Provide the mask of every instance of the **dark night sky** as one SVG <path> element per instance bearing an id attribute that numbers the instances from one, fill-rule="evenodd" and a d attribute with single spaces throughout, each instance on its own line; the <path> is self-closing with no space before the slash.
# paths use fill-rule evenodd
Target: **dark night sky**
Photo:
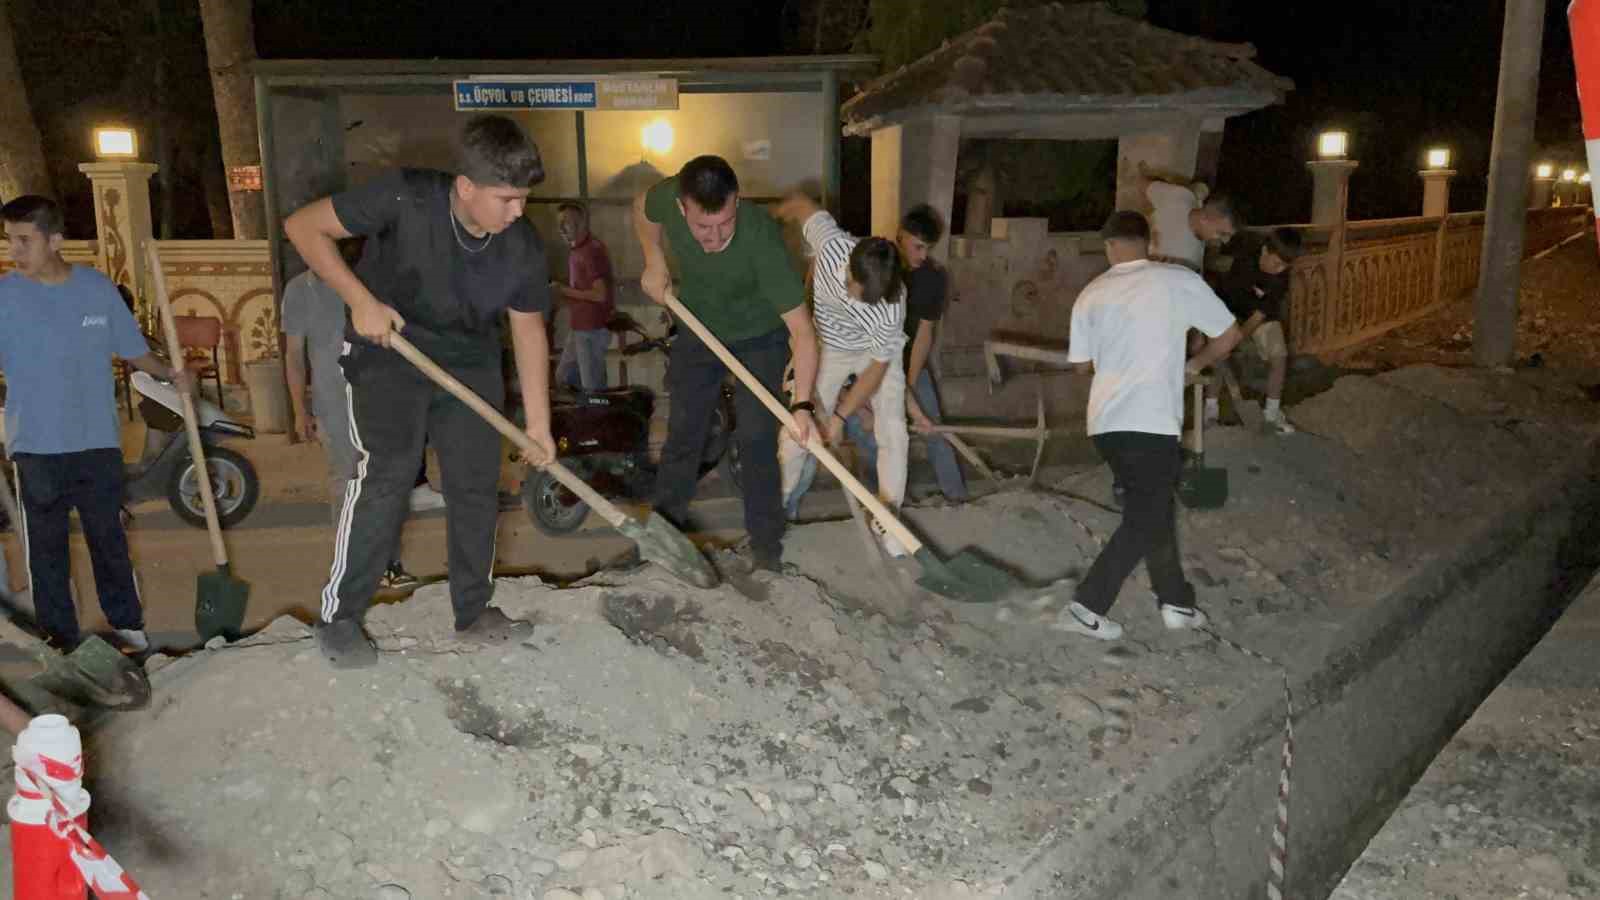
<path id="1" fill-rule="evenodd" d="M 1318 129 L 1335 124 L 1352 132 L 1352 156 L 1362 161 L 1352 186 L 1353 217 L 1417 214 L 1421 190 L 1416 173 L 1424 147 L 1445 142 L 1456 151 L 1455 209 L 1481 208 L 1488 163 L 1504 0 L 1341 0 L 1332 4 L 1292 0 L 1148 0 L 1153 24 L 1221 40 L 1252 42 L 1263 65 L 1297 83 L 1285 104 L 1230 122 L 1220 171 L 1222 186 L 1238 195 L 1254 222 L 1305 220 L 1309 210 L 1310 178 L 1303 165 Z M 573 4 L 521 3 L 464 3 L 460 14 L 443 13 L 437 1 L 257 0 L 257 48 L 264 58 L 406 57 L 521 58 L 761 55 L 784 53 L 782 3 L 777 0 L 700 0 L 694 3 L 594 0 Z M 1563 3 L 1550 3 L 1541 73 L 1539 143 L 1559 161 L 1581 162 L 1581 136 Z"/>

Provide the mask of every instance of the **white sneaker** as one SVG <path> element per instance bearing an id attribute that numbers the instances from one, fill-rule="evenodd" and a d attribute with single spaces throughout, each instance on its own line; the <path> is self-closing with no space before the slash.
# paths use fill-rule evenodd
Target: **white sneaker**
<path id="1" fill-rule="evenodd" d="M 1285 435 L 1295 433 L 1296 429 L 1287 420 L 1280 411 L 1275 414 L 1269 413 L 1265 414 L 1262 423 L 1263 431 L 1270 435 Z"/>
<path id="2" fill-rule="evenodd" d="M 409 499 L 410 509 L 415 512 L 442 509 L 447 505 L 443 495 L 429 485 L 420 485 L 412 489 Z"/>
<path id="3" fill-rule="evenodd" d="M 1055 630 L 1075 633 L 1106 641 L 1119 639 L 1123 631 L 1122 626 L 1114 621 L 1093 612 L 1075 601 L 1071 601 L 1059 613 L 1056 620 L 1050 627 Z"/>
<path id="4" fill-rule="evenodd" d="M 134 652 L 144 652 L 149 650 L 150 646 L 146 632 L 142 629 L 115 629 L 115 633 L 123 647 Z"/>
<path id="5" fill-rule="evenodd" d="M 1194 607 L 1181 607 L 1176 605 L 1162 603 L 1159 608 L 1166 628 L 1170 630 L 1193 630 L 1203 628 L 1208 624 L 1209 620 L 1205 613 Z"/>

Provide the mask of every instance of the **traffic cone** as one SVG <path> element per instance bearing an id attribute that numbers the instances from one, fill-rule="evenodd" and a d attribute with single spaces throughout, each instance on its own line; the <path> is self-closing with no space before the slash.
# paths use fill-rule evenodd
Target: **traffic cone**
<path id="1" fill-rule="evenodd" d="M 86 827 L 90 797 L 82 786 L 82 756 L 79 732 L 61 715 L 47 715 L 34 718 L 18 736 L 14 748 L 16 790 L 6 807 L 11 822 L 13 900 L 86 900 L 87 885 L 73 857 L 71 839 L 51 825 L 51 811 L 59 801 L 75 825 Z"/>

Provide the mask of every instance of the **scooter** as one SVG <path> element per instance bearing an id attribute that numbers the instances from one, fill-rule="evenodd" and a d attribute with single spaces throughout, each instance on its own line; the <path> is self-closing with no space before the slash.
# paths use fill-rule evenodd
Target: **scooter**
<path id="1" fill-rule="evenodd" d="M 551 431 L 556 443 L 558 461 L 607 497 L 649 498 L 657 472 L 648 457 L 649 433 L 655 398 L 650 388 L 632 385 L 595 392 L 558 390 L 551 404 Z M 590 508 L 545 471 L 533 471 L 523 484 L 523 502 L 535 527 L 547 535 L 561 536 L 579 529 Z M 737 441 L 731 440 L 735 423 L 732 383 L 723 383 L 720 401 L 715 409 L 699 467 L 700 479 L 720 466 L 726 479 L 738 490 L 743 486 Z M 626 358 L 649 352 L 670 353 L 671 334 L 664 338 L 651 338 L 630 318 L 620 313 L 607 326 L 616 333 L 637 335 L 641 340 L 624 343 L 622 353 Z"/>
<path id="2" fill-rule="evenodd" d="M 186 437 L 179 390 L 170 384 L 139 370 L 131 375 L 132 388 L 140 395 L 139 412 L 147 427 L 143 450 L 138 461 L 126 467 L 125 505 L 164 496 L 174 512 L 190 526 L 206 528 L 205 512 L 200 493 L 200 487 Z M 254 439 L 253 427 L 228 417 L 222 409 L 197 394 L 195 401 L 197 419 L 220 524 L 225 528 L 239 524 L 251 513 L 260 496 L 259 475 L 248 458 L 224 445 L 222 441 L 235 438 Z"/>

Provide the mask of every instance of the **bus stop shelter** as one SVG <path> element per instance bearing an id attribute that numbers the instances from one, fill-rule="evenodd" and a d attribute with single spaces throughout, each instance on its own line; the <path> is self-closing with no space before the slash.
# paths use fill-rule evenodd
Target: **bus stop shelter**
<path id="1" fill-rule="evenodd" d="M 476 60 L 260 61 L 254 71 L 275 288 L 305 268 L 283 236 L 280 221 L 304 203 L 360 182 L 386 168 L 402 166 L 450 169 L 452 138 L 465 115 L 479 111 L 502 112 L 520 121 L 538 143 L 546 171 L 546 179 L 531 192 L 528 213 L 550 247 L 552 271 L 563 271 L 565 250 L 555 238 L 556 205 L 569 200 L 589 206 L 593 232 L 609 245 L 624 303 L 630 301 L 643 262 L 629 221 L 633 196 L 698 154 L 713 153 L 727 158 L 739 174 L 744 196 L 769 201 L 792 188 L 809 183 L 831 202 L 839 192 L 839 84 L 875 75 L 876 58 L 854 55 L 666 60 Z"/>

